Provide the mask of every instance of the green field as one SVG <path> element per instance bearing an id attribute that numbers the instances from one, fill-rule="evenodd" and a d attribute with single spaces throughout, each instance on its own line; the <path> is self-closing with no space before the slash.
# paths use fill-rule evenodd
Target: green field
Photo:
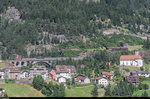
<path id="1" fill-rule="evenodd" d="M 92 97 L 91 92 L 93 90 L 94 86 L 87 86 L 89 87 L 79 88 L 74 88 L 65 90 L 66 96 L 64 97 Z M 100 97 L 104 96 L 102 95 L 104 92 L 104 91 L 100 91 L 98 96 Z"/>
<path id="2" fill-rule="evenodd" d="M 139 96 L 143 95 L 141 94 L 145 92 L 143 91 L 145 91 L 149 94 L 147 95 L 150 96 L 150 79 L 148 80 L 146 80 L 141 83 L 146 84 L 148 84 L 149 85 L 149 89 L 148 90 L 139 90 L 135 92 L 134 91 L 133 97 L 135 95 Z"/>
<path id="3" fill-rule="evenodd" d="M 123 66 L 123 69 L 129 69 L 129 71 L 140 72 L 141 71 L 139 67 L 135 67 L 127 66 Z"/>
<path id="4" fill-rule="evenodd" d="M 138 49 L 142 49 L 142 45 L 138 45 L 134 46 L 130 46 L 128 47 L 129 51 L 135 50 Z"/>
<path id="5" fill-rule="evenodd" d="M 0 68 L 2 68 L 6 67 L 4 62 L 0 62 Z"/>
<path id="6" fill-rule="evenodd" d="M 29 85 L 25 84 L 0 84 L 0 86 L 2 86 L 4 88 L 7 93 L 9 97 L 44 97 L 44 95 L 40 93 L 42 92 L 38 91 Z"/>

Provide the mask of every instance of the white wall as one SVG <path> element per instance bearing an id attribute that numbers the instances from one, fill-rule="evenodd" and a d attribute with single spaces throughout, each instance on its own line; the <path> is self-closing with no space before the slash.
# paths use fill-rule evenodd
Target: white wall
<path id="1" fill-rule="evenodd" d="M 143 60 L 142 59 L 138 59 L 136 60 L 122 60 L 120 61 L 120 65 L 130 66 L 141 67 L 143 66 Z"/>
<path id="2" fill-rule="evenodd" d="M 72 77 L 68 74 L 70 73 L 58 73 L 60 74 L 56 74 L 56 81 L 58 77 L 62 76 L 68 79 L 70 79 Z"/>
<path id="3" fill-rule="evenodd" d="M 62 77 L 58 79 L 58 82 L 61 83 L 65 83 L 66 81 L 66 79 Z"/>
<path id="4" fill-rule="evenodd" d="M 100 84 L 106 86 L 108 85 L 108 80 L 103 78 L 98 80 L 98 84 Z"/>

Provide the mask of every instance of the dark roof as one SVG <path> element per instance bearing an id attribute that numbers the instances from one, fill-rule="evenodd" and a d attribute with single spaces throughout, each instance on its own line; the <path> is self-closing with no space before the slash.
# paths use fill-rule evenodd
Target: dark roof
<path id="1" fill-rule="evenodd" d="M 150 74 L 150 73 L 146 72 L 137 72 L 137 74 Z"/>
<path id="2" fill-rule="evenodd" d="M 105 79 L 107 78 L 104 77 L 98 77 L 94 79 L 97 80 L 104 78 Z"/>
<path id="3" fill-rule="evenodd" d="M 24 72 L 26 72 L 30 73 L 30 71 L 28 70 L 23 70 L 22 69 L 21 74 Z"/>
<path id="4" fill-rule="evenodd" d="M 88 79 L 88 77 L 82 74 L 78 75 L 78 77 L 77 75 L 76 80 L 81 80 L 84 81 L 87 77 Z"/>
<path id="5" fill-rule="evenodd" d="M 66 77 L 60 76 L 56 79 L 63 78 L 68 79 Z"/>
<path id="6" fill-rule="evenodd" d="M 131 74 L 150 74 L 150 73 L 146 72 L 131 72 Z"/>
<path id="7" fill-rule="evenodd" d="M 139 83 L 139 77 L 137 76 L 126 76 L 125 78 L 129 84 L 130 82 L 133 83 Z"/>
<path id="8" fill-rule="evenodd" d="M 71 73 L 76 73 L 76 71 L 75 66 L 71 65 L 67 66 L 67 68 L 71 70 Z"/>
<path id="9" fill-rule="evenodd" d="M 56 65 L 56 73 L 68 73 L 69 72 L 67 66 L 65 65 Z"/>

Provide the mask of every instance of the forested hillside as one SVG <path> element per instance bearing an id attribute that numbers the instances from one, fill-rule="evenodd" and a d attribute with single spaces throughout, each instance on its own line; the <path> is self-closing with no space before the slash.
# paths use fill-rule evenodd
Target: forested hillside
<path id="1" fill-rule="evenodd" d="M 13 59 L 16 54 L 22 57 L 26 57 L 47 56 L 45 57 L 53 56 L 51 57 L 60 56 L 65 56 L 65 51 L 68 47 L 73 46 L 76 48 L 97 48 L 109 46 L 121 46 L 120 42 L 130 45 L 138 44 L 142 44 L 143 40 L 139 38 L 129 36 L 117 35 L 116 34 L 108 36 L 103 35 L 103 30 L 112 28 L 116 27 L 120 27 L 129 31 L 134 34 L 141 33 L 150 34 L 150 0 L 0 0 L 0 51 L 3 59 Z M 123 37 L 124 39 L 120 38 Z"/>

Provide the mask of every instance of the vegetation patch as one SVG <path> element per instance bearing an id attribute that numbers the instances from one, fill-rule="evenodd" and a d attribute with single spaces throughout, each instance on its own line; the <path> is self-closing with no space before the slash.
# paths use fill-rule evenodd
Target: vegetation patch
<path id="1" fill-rule="evenodd" d="M 92 97 L 91 92 L 93 90 L 94 86 L 86 86 L 88 87 L 80 88 L 74 88 L 65 90 L 65 92 L 66 96 L 64 97 Z M 98 96 L 102 96 L 102 95 L 104 91 L 102 93 L 101 90 L 98 94 Z"/>
<path id="2" fill-rule="evenodd" d="M 38 91 L 29 85 L 25 84 L 0 84 L 0 86 L 2 86 L 6 91 L 9 97 L 44 97 L 44 95 L 42 95 L 40 91 Z"/>

